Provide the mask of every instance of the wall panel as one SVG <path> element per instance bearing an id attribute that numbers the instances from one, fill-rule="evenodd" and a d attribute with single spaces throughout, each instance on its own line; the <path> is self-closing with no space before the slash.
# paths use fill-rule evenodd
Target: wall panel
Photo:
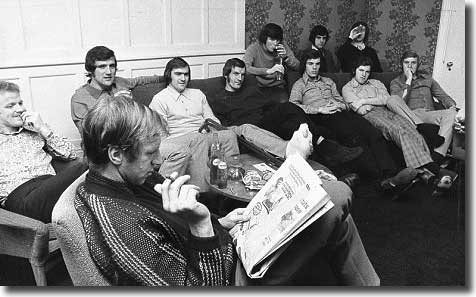
<path id="1" fill-rule="evenodd" d="M 182 56 L 191 64 L 192 78 L 204 78 L 220 75 L 222 66 L 227 59 L 233 57 L 242 57 L 245 49 L 244 42 L 245 0 L 183 0 L 179 1 L 169 0 L 0 0 L 0 79 L 15 82 L 20 86 L 22 98 L 26 107 L 40 112 L 42 116 L 55 130 L 79 143 L 79 135 L 71 119 L 70 112 L 70 99 L 75 90 L 87 81 L 83 64 L 86 53 L 93 45 L 105 45 L 114 50 L 119 64 L 118 76 L 131 77 L 156 74 L 162 76 L 166 64 L 171 57 Z"/>

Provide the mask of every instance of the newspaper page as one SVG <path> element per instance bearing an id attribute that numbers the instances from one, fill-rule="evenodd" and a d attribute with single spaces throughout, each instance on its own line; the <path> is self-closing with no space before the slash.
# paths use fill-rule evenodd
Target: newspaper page
<path id="1" fill-rule="evenodd" d="M 328 195 L 322 187 L 321 182 L 317 174 L 301 156 L 296 154 L 289 157 L 250 202 L 246 208 L 251 217 L 249 221 L 236 225 L 230 232 L 236 247 L 237 251 L 249 278 L 261 278 L 270 266 L 284 250 L 291 239 L 334 206 Z"/>

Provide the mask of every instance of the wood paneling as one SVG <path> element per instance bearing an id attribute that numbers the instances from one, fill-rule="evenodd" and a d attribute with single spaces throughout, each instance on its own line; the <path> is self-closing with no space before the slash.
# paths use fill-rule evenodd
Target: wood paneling
<path id="1" fill-rule="evenodd" d="M 75 90 L 86 82 L 84 59 L 88 50 L 95 45 L 105 45 L 114 50 L 119 64 L 118 76 L 131 77 L 156 74 L 162 75 L 167 62 L 171 57 L 182 56 L 191 64 L 192 78 L 205 78 L 221 74 L 221 67 L 229 57 L 242 57 L 244 50 L 244 0 L 183 0 L 179 1 L 167 0 L 0 0 L 0 80 L 8 80 L 18 84 L 26 107 L 41 112 L 43 118 L 59 133 L 79 142 L 79 135 L 71 119 L 70 112 L 70 99 Z"/>

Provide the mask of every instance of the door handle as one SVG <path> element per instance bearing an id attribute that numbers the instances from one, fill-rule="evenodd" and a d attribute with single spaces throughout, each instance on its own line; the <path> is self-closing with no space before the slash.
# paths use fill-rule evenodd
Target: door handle
<path id="1" fill-rule="evenodd" d="M 453 62 L 447 62 L 446 67 L 447 65 L 448 70 L 451 71 L 451 67 L 453 66 Z"/>

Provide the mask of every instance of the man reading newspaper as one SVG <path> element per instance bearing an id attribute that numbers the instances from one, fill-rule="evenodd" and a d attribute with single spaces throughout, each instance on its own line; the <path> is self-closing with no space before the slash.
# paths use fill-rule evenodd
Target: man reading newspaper
<path id="1" fill-rule="evenodd" d="M 161 160 L 159 149 L 162 132 L 162 121 L 157 113 L 145 106 L 124 97 L 102 99 L 89 111 L 82 124 L 82 138 L 90 169 L 83 184 L 79 185 L 75 200 L 75 207 L 84 227 L 88 247 L 95 264 L 112 285 L 132 285 L 219 286 L 236 285 L 249 278 L 234 278 L 239 264 L 232 239 L 228 232 L 237 224 L 247 220 L 243 208 L 234 210 L 221 219 L 211 214 L 205 205 L 197 201 L 198 187 L 187 183 L 191 176 L 179 176 L 175 173 L 165 179 L 156 177 L 155 171 Z M 321 217 L 296 236 L 263 276 L 255 284 L 291 285 L 296 279 L 297 272 L 306 272 L 312 260 L 322 251 L 326 250 L 329 262 L 340 285 L 379 285 L 379 280 L 365 252 L 356 227 L 349 213 L 351 191 L 343 182 L 324 182 L 323 186 L 335 205 Z M 279 211 L 281 202 L 275 200 L 278 204 L 271 212 Z M 308 285 L 318 285 L 314 276 Z M 283 218 L 282 231 L 289 227 Z M 298 130 L 296 136 L 301 139 L 304 135 Z M 289 178 L 283 178 L 283 183 L 289 183 Z"/>
<path id="2" fill-rule="evenodd" d="M 331 266 L 341 261 L 342 268 L 355 264 L 345 263 L 349 258 L 340 254 L 345 248 L 339 246 L 339 240 L 334 242 L 333 236 L 342 236 L 339 225 L 333 230 L 323 230 L 317 226 L 327 222 L 314 222 L 334 207 L 329 195 L 322 187 L 322 183 L 318 176 L 303 158 L 296 153 L 289 157 L 248 205 L 245 212 L 250 217 L 248 221 L 238 224 L 230 231 L 239 256 L 249 278 L 262 278 L 272 266 L 274 262 L 288 262 L 292 260 L 302 261 L 300 257 L 305 258 L 301 251 L 297 252 L 296 246 L 302 246 L 306 240 L 309 249 L 315 248 L 321 244 L 326 245 L 325 235 L 330 234 L 327 244 L 331 246 L 332 255 Z M 297 262 L 293 261 L 287 269 L 278 269 L 274 266 L 271 274 L 282 274 L 291 273 Z M 349 213 L 344 221 L 347 227 L 356 228 Z M 284 257 L 292 258 L 279 261 L 280 255 L 285 251 Z M 358 238 L 358 234 L 355 230 L 355 237 Z M 359 274 L 354 271 L 353 277 Z M 296 236 L 293 244 L 291 240 Z M 297 253 L 290 252 L 288 248 Z"/>

